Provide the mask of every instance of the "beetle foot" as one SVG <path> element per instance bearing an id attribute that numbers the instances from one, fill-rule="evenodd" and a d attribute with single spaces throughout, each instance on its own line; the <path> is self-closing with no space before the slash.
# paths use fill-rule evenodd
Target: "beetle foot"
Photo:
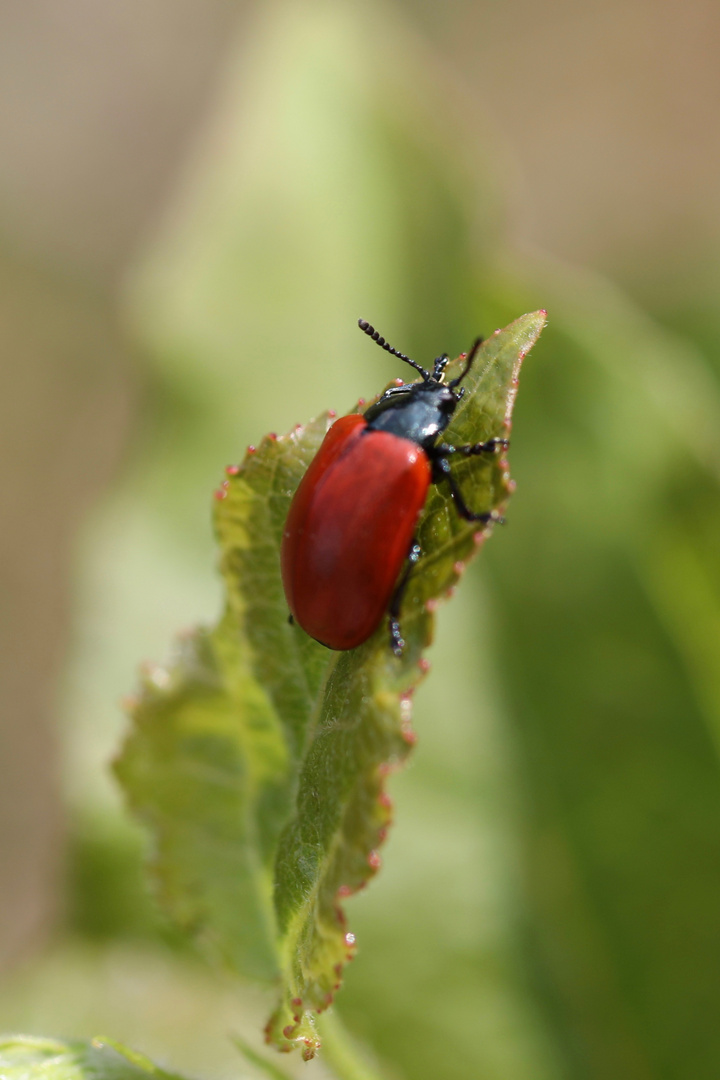
<path id="1" fill-rule="evenodd" d="M 477 521 L 483 524 L 506 525 L 506 518 L 500 514 L 496 509 L 482 514 L 472 514 L 471 516 L 465 519 Z"/>
<path id="2" fill-rule="evenodd" d="M 487 441 L 459 448 L 459 452 L 465 456 L 474 456 L 486 453 L 495 453 L 498 449 L 507 450 L 511 444 L 509 438 L 495 437 Z"/>

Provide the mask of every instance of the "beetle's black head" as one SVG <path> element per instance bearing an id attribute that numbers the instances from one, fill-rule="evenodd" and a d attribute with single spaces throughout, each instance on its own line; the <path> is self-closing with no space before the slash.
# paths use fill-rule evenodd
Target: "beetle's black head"
<path id="1" fill-rule="evenodd" d="M 406 362 L 421 374 L 424 383 L 436 387 L 442 384 L 443 375 L 449 361 L 448 354 L 443 354 L 435 360 L 432 373 L 429 372 L 420 365 L 406 355 L 401 353 L 390 345 L 367 320 L 359 319 L 358 324 L 360 329 L 369 336 L 382 348 Z M 446 388 L 453 389 L 460 384 L 470 371 L 476 355 L 482 343 L 482 338 L 477 338 L 467 356 L 465 368 L 460 376 L 448 383 Z M 455 397 L 456 405 L 463 393 L 462 389 Z"/>
<path id="2" fill-rule="evenodd" d="M 421 374 L 423 380 L 390 388 L 364 415 L 368 423 L 368 430 L 381 430 L 412 441 L 429 451 L 436 439 L 447 427 L 465 390 L 456 388 L 469 372 L 482 340 L 477 340 L 468 354 L 464 370 L 459 377 L 445 384 L 443 378 L 449 359 L 446 353 L 436 359 L 431 373 L 387 344 L 374 328 L 364 321 L 359 320 L 360 328 L 387 351 L 407 362 Z"/>

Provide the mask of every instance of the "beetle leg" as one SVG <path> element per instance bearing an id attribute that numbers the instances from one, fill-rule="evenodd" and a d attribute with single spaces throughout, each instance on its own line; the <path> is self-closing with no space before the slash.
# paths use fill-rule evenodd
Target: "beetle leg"
<path id="1" fill-rule="evenodd" d="M 485 453 L 493 453 L 499 448 L 506 450 L 510 444 L 510 440 L 505 438 L 496 437 L 484 442 L 473 444 L 469 444 L 457 447 L 443 443 L 439 444 L 435 448 L 439 457 L 444 457 L 454 454 L 459 454 L 465 457 L 475 456 Z"/>
<path id="2" fill-rule="evenodd" d="M 458 511 L 461 517 L 468 521 L 476 521 L 486 523 L 493 522 L 497 524 L 505 524 L 504 519 L 496 510 L 477 513 L 473 511 L 468 507 L 453 475 L 450 464 L 446 457 L 438 457 L 433 460 L 433 471 L 437 481 L 443 480 L 447 481 Z"/>
<path id="3" fill-rule="evenodd" d="M 399 618 L 402 601 L 409 579 L 411 571 L 421 557 L 422 552 L 418 543 L 413 541 L 404 571 L 392 597 L 389 609 L 389 623 L 390 641 L 392 650 L 397 657 L 401 657 L 405 646 L 405 642 L 400 629 Z"/>

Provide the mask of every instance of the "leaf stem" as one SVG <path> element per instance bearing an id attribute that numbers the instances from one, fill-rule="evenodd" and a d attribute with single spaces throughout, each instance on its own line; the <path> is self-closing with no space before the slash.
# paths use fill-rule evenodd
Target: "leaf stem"
<path id="1" fill-rule="evenodd" d="M 322 1038 L 321 1058 L 338 1080 L 383 1080 L 383 1076 L 366 1059 L 345 1027 L 337 1012 L 333 1010 L 323 1016 L 318 1025 Z"/>

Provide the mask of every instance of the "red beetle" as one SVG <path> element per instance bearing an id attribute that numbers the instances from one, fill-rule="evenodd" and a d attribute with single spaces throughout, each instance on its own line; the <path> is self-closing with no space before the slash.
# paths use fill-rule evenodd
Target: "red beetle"
<path id="1" fill-rule="evenodd" d="M 311 636 L 333 650 L 348 650 L 360 645 L 374 633 L 387 611 L 392 649 L 399 657 L 405 645 L 399 626 L 400 605 L 411 570 L 422 554 L 413 537 L 431 482 L 447 481 L 459 514 L 468 521 L 501 521 L 497 512 L 474 513 L 467 506 L 453 476 L 448 459 L 452 455 L 474 456 L 508 446 L 507 439 L 497 438 L 481 443 L 454 447 L 437 440 L 449 423 L 465 390 L 456 388 L 469 372 L 482 340 L 476 339 L 460 376 L 444 385 L 443 374 L 448 362 L 447 354 L 435 359 L 432 374 L 390 346 L 369 323 L 361 319 L 358 326 L 383 348 L 417 369 L 422 380 L 389 388 L 363 415 L 351 414 L 334 422 L 295 493 L 284 529 L 281 553 L 282 580 L 293 619 Z"/>

